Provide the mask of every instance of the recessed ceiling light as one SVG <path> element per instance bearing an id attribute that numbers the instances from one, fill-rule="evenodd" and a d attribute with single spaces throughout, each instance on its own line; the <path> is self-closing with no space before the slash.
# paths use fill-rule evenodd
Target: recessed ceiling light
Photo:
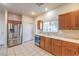
<path id="1" fill-rule="evenodd" d="M 35 15 L 35 12 L 32 12 L 32 15 Z"/>
<path id="2" fill-rule="evenodd" d="M 45 8 L 45 11 L 48 11 L 48 8 Z"/>

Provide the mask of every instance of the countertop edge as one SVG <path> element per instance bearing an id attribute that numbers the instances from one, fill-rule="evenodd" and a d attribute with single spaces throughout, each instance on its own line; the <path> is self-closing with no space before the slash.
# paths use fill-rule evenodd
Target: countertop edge
<path id="1" fill-rule="evenodd" d="M 79 44 L 79 40 L 75 39 L 68 38 L 60 37 L 54 35 L 50 36 L 50 34 L 48 37 L 48 35 L 35 33 L 35 35 L 46 36 L 44 37 L 54 38 L 59 40 L 66 41 L 74 43 Z"/>

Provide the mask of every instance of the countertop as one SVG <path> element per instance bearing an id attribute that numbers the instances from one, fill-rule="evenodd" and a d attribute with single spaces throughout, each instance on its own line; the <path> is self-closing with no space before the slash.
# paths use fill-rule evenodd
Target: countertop
<path id="1" fill-rule="evenodd" d="M 43 36 L 51 38 L 53 38 L 65 41 L 71 42 L 79 44 L 79 39 L 73 38 L 68 37 L 68 36 L 57 34 L 58 35 L 53 35 L 41 33 L 34 33 L 37 35 Z"/>

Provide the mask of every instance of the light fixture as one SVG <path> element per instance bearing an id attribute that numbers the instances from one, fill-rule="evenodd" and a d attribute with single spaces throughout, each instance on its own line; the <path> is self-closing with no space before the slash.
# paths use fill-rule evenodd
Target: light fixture
<path id="1" fill-rule="evenodd" d="M 32 12 L 32 15 L 35 15 L 35 12 Z"/>
<path id="2" fill-rule="evenodd" d="M 41 6 L 45 3 L 36 3 L 36 5 L 40 7 Z"/>
<path id="3" fill-rule="evenodd" d="M 48 8 L 45 8 L 45 11 L 48 11 Z"/>

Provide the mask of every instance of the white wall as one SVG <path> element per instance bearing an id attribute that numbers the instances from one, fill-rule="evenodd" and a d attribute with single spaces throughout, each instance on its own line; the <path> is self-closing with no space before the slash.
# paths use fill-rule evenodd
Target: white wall
<path id="1" fill-rule="evenodd" d="M 76 10 L 79 10 L 79 3 L 73 3 L 71 4 L 65 4 L 57 8 L 46 13 L 39 16 L 35 18 L 36 22 L 35 20 L 36 26 L 37 26 L 37 20 L 41 20 L 39 19 L 44 20 L 58 20 L 58 15 L 61 14 L 69 12 Z M 38 32 L 37 29 L 36 32 Z M 37 28 L 38 27 L 36 27 L 36 28 Z"/>
<path id="2" fill-rule="evenodd" d="M 33 18 L 31 18 L 27 16 L 23 15 L 22 18 L 23 30 L 23 42 L 25 42 L 33 39 L 33 33 L 34 23 Z"/>
<path id="3" fill-rule="evenodd" d="M 79 10 L 79 3 L 72 3 L 70 4 L 65 4 L 50 11 L 37 17 L 35 18 L 39 20 L 40 19 L 41 19 L 45 20 L 43 19 L 48 20 L 49 19 L 50 20 L 54 18 L 57 18 L 58 15 L 61 14 L 68 12 L 74 11 L 75 10 Z"/>
<path id="4" fill-rule="evenodd" d="M 5 13 L 0 11 L 0 45 L 3 45 L 5 41 Z"/>
<path id="5" fill-rule="evenodd" d="M 4 34 L 5 32 L 4 37 L 5 37 L 4 42 L 5 40 L 5 46 L 3 47 L 7 47 L 7 20 L 8 12 L 9 11 L 5 10 L 5 23 Z"/>
<path id="6" fill-rule="evenodd" d="M 19 21 L 21 20 L 21 15 L 17 14 L 11 13 L 8 12 L 8 20 L 12 20 Z"/>

